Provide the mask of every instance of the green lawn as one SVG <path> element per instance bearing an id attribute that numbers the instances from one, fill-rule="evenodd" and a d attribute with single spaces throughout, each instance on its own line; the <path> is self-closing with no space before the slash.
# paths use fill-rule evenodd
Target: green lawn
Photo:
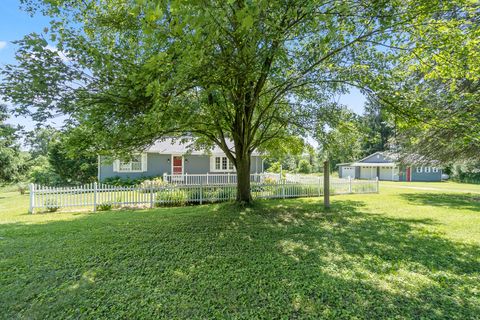
<path id="1" fill-rule="evenodd" d="M 448 183 L 381 183 L 381 194 L 337 196 L 332 198 L 332 210 L 324 213 L 321 201 L 315 198 L 288 200 L 260 201 L 251 209 L 242 209 L 229 204 L 223 204 L 138 211 L 118 211 L 98 213 L 56 213 L 27 215 L 28 197 L 5 191 L 0 195 L 0 318 L 58 319 L 71 318 L 287 318 L 419 318 L 472 319 L 480 317 L 480 186 Z"/>

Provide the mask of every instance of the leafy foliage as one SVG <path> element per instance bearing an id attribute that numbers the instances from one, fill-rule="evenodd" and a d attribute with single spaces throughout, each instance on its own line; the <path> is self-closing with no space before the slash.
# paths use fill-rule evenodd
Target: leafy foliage
<path id="1" fill-rule="evenodd" d="M 299 161 L 298 172 L 301 173 L 307 174 L 310 173 L 312 171 L 312 167 L 308 161 L 304 159 L 302 159 Z"/>
<path id="2" fill-rule="evenodd" d="M 28 167 L 28 162 L 29 158 L 28 155 L 20 151 L 20 145 L 18 139 L 18 133 L 19 129 L 5 123 L 8 118 L 8 110 L 6 106 L 0 103 L 0 182 L 15 182 L 23 179 Z"/>

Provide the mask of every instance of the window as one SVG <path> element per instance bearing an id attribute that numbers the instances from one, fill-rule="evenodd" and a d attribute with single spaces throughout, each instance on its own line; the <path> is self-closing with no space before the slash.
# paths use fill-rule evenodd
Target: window
<path id="1" fill-rule="evenodd" d="M 416 167 L 416 172 L 418 173 L 422 173 L 423 171 L 423 167 Z"/>
<path id="2" fill-rule="evenodd" d="M 229 171 L 235 171 L 234 164 L 225 156 L 218 156 L 214 158 L 214 166 L 212 169 L 212 171 L 220 171 L 224 172 Z"/>
<path id="3" fill-rule="evenodd" d="M 425 173 L 430 173 L 431 171 L 431 167 L 425 167 Z"/>
<path id="4" fill-rule="evenodd" d="M 146 171 L 146 154 L 141 154 L 143 155 L 135 155 L 130 158 L 131 159 L 123 160 L 116 160 L 113 165 L 113 171 L 116 172 L 142 172 Z"/>
<path id="5" fill-rule="evenodd" d="M 432 170 L 432 172 L 437 173 L 438 173 L 439 169 L 437 167 L 433 167 Z"/>

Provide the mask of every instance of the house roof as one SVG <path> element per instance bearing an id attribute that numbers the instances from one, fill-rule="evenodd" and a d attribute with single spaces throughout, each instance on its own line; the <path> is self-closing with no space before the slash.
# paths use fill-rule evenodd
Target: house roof
<path id="1" fill-rule="evenodd" d="M 198 149 L 194 144 L 194 140 L 192 139 L 186 141 L 182 141 L 182 139 L 176 138 L 163 138 L 165 139 L 158 140 L 148 148 L 147 148 L 146 152 L 150 153 L 171 154 L 180 154 L 203 155 L 223 155 L 224 153 L 219 147 L 215 145 L 212 149 L 208 150 L 204 149 Z M 234 147 L 233 141 L 227 140 L 226 142 L 229 149 L 233 151 Z M 252 155 L 256 156 L 260 155 L 258 151 L 254 151 Z"/>

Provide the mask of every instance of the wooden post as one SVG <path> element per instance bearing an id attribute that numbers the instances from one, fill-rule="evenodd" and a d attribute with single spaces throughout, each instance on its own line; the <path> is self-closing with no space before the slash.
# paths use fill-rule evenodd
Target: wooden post
<path id="1" fill-rule="evenodd" d="M 93 207 L 93 211 L 96 212 L 97 210 L 97 182 L 94 182 L 93 186 L 94 188 L 94 196 Z"/>
<path id="2" fill-rule="evenodd" d="M 29 213 L 32 214 L 34 213 L 34 207 L 35 205 L 34 201 L 35 197 L 34 198 L 35 187 L 33 183 L 32 182 L 29 186 L 29 192 L 30 202 L 29 209 Z"/>
<path id="3" fill-rule="evenodd" d="M 376 192 L 379 193 L 379 180 L 377 175 L 376 180 Z"/>
<path id="4" fill-rule="evenodd" d="M 349 193 L 352 193 L 352 180 L 350 176 L 348 176 L 349 186 Z"/>
<path id="5" fill-rule="evenodd" d="M 199 203 L 202 204 L 203 204 L 203 183 L 201 179 L 200 182 L 200 191 L 199 198 L 200 196 Z"/>
<path id="6" fill-rule="evenodd" d="M 153 193 L 154 195 L 153 191 L 154 191 L 153 185 L 153 181 L 150 181 L 150 208 L 153 208 Z"/>
<path id="7" fill-rule="evenodd" d="M 326 209 L 330 208 L 330 178 L 329 165 L 329 161 L 327 160 L 325 161 L 324 162 L 324 206 Z"/>

